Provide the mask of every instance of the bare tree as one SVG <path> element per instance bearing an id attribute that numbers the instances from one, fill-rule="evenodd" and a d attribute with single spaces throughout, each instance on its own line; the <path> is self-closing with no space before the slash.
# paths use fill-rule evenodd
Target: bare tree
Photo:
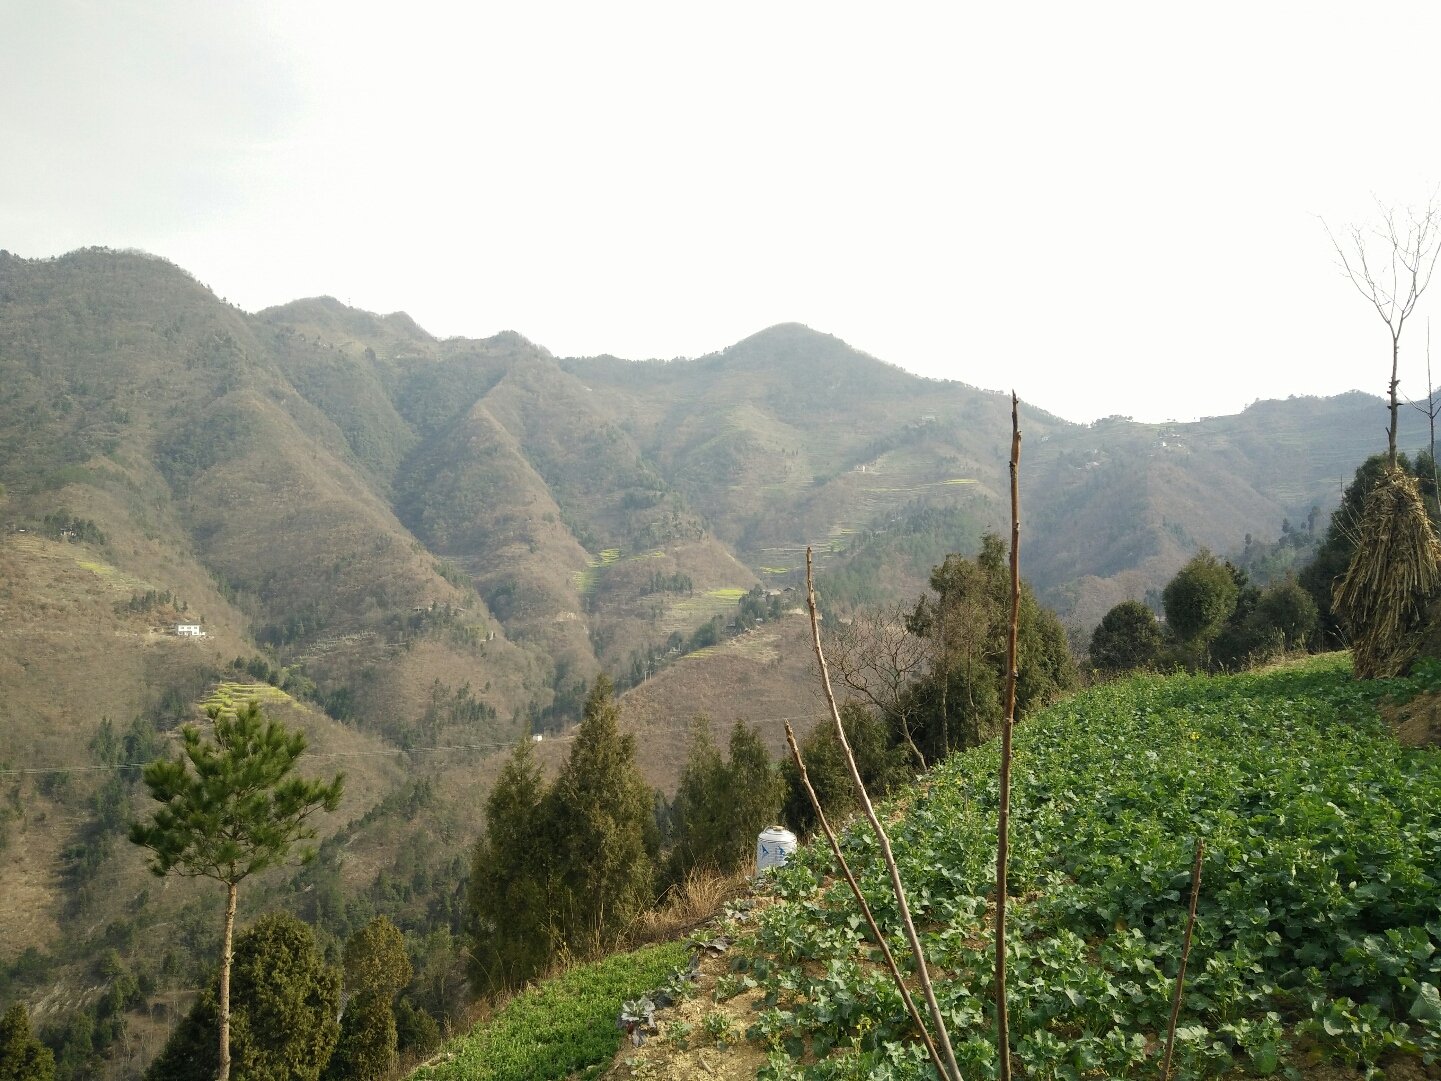
<path id="1" fill-rule="evenodd" d="M 1399 367 L 1399 343 L 1404 324 L 1429 284 L 1441 249 L 1437 239 L 1441 228 L 1441 209 L 1436 206 L 1437 196 L 1434 192 L 1423 211 L 1405 210 L 1404 221 L 1395 209 L 1378 203 L 1379 225 L 1350 225 L 1340 240 L 1322 220 L 1344 271 L 1360 294 L 1375 307 L 1388 329 L 1392 343 L 1392 365 L 1389 392 L 1388 463 L 1394 469 L 1396 461 Z"/>
<path id="2" fill-rule="evenodd" d="M 908 629 L 906 608 L 899 604 L 858 614 L 848 623 L 838 623 L 827 632 L 827 654 L 830 664 L 853 695 L 873 706 L 882 717 L 893 720 L 920 768 L 925 769 L 928 763 L 914 740 L 911 724 L 918 707 L 907 689 L 926 671 L 930 650 L 927 642 Z"/>
<path id="3" fill-rule="evenodd" d="M 1436 458 L 1436 420 L 1441 411 L 1441 402 L 1438 398 L 1432 377 L 1430 320 L 1428 316 L 1427 323 L 1426 364 L 1427 376 L 1427 395 L 1424 406 L 1420 403 L 1408 400 L 1410 404 L 1428 418 L 1428 454 L 1430 458 L 1433 500 L 1436 504 L 1438 515 L 1441 515 L 1441 473 L 1438 469 Z"/>

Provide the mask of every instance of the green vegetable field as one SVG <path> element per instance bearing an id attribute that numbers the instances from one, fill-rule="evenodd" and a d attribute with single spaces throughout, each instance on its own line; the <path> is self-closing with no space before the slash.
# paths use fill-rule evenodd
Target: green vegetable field
<path id="1" fill-rule="evenodd" d="M 1142 677 L 1101 686 L 1034 716 L 1017 729 L 1012 803 L 1010 1021 L 1017 1076 L 1034 1079 L 1157 1077 L 1180 955 L 1195 839 L 1207 844 L 1197 920 L 1177 1037 L 1175 1078 L 1286 1075 L 1324 1061 L 1375 1073 L 1392 1056 L 1441 1057 L 1441 752 L 1400 748 L 1378 716 L 1378 703 L 1431 688 L 1437 672 L 1384 683 L 1355 682 L 1344 657 L 1331 655 L 1300 666 L 1231 677 Z M 878 965 L 844 884 L 831 881 L 829 851 L 810 845 L 776 879 L 782 902 L 767 908 L 736 966 L 743 979 L 766 989 L 768 1006 L 750 1032 L 774 1050 L 762 1078 L 935 1077 L 910 1035 L 904 1007 Z M 993 891 L 998 749 L 988 746 L 948 761 L 910 798 L 892 836 L 936 975 L 962 1070 L 967 1078 L 996 1077 L 990 896 Z M 879 918 L 902 940 L 873 837 L 853 827 L 847 843 Z"/>
<path id="2" fill-rule="evenodd" d="M 611 956 L 596 963 L 580 965 L 515 997 L 489 1020 L 447 1045 L 437 1065 L 422 1067 L 411 1076 L 416 1081 L 536 1081 L 552 1079 L 592 1077 L 612 1060 L 623 1038 L 615 1023 L 624 1002 L 664 983 L 689 960 L 690 950 L 684 943 L 669 943 Z"/>

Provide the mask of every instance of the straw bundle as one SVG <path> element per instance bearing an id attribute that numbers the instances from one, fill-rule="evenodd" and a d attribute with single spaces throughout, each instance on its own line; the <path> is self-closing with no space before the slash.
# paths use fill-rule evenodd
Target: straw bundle
<path id="1" fill-rule="evenodd" d="M 1414 655 L 1428 598 L 1441 586 L 1441 545 L 1429 520 L 1415 480 L 1394 467 L 1386 469 L 1366 498 L 1358 528 L 1358 543 L 1350 565 L 1333 592 L 1333 608 L 1352 638 L 1355 671 L 1364 679 L 1396 675 L 1407 668 Z"/>

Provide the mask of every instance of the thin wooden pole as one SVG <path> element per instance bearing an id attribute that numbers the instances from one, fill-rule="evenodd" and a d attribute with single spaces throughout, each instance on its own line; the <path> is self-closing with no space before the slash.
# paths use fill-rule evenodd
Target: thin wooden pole
<path id="1" fill-rule="evenodd" d="M 1204 842 L 1199 836 L 1196 841 L 1192 875 L 1192 884 L 1188 915 L 1183 941 L 1183 947 L 1168 1027 L 1167 1039 L 1160 1081 L 1169 1081 L 1174 1041 L 1182 998 L 1185 974 L 1192 937 L 1201 879 Z"/>
<path id="2" fill-rule="evenodd" d="M 870 907 L 842 852 L 835 834 L 826 817 L 818 797 L 808 778 L 808 773 L 789 722 L 785 723 L 786 738 L 792 759 L 797 767 L 802 784 L 806 791 L 835 858 L 850 889 L 856 899 L 914 1024 L 917 1028 L 933 1063 L 944 1073 L 943 1061 L 922 1018 L 885 937 L 881 931 Z"/>
<path id="3" fill-rule="evenodd" d="M 1006 967 L 1010 792 L 1011 744 L 1015 715 L 1020 597 L 1019 549 L 1020 534 L 1018 469 L 1021 445 L 1021 435 L 1018 422 L 1018 398 L 1012 393 L 1012 441 L 1010 463 L 1011 512 L 1011 610 L 1009 627 L 1005 717 L 1002 724 L 996 871 L 995 962 L 997 1045 L 1000 1081 L 1010 1081 L 1011 1075 L 1007 1002 Z"/>
<path id="4" fill-rule="evenodd" d="M 962 1081 L 943 1016 L 933 990 L 923 949 L 916 931 L 899 871 L 888 837 L 873 807 L 845 732 L 830 680 L 821 642 L 814 582 L 812 549 L 808 546 L 806 556 L 807 594 L 814 652 L 817 660 L 823 688 L 837 737 L 845 756 L 862 809 L 876 836 L 890 879 L 905 933 L 912 950 L 918 980 L 934 1026 L 934 1036 L 944 1059 L 935 1064 L 950 1081 Z"/>

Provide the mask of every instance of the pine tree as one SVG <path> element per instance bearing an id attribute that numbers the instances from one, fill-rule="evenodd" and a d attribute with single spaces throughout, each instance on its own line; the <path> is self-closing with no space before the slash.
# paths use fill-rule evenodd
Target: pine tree
<path id="1" fill-rule="evenodd" d="M 680 882 L 693 867 L 707 867 L 729 873 L 750 857 L 758 833 L 778 818 L 785 785 L 757 732 L 738 719 L 731 732 L 727 759 L 723 759 L 712 742 L 708 722 L 699 717 L 693 726 L 691 746 L 675 799 L 676 842 L 667 865 L 667 878 Z"/>
<path id="2" fill-rule="evenodd" d="M 246 878 L 284 860 L 296 843 L 316 836 L 308 820 L 318 809 L 334 810 L 339 802 L 344 778 L 338 774 L 329 784 L 290 775 L 307 744 L 303 733 L 289 731 L 278 722 L 266 719 L 253 701 L 231 716 L 212 708 L 213 740 L 207 742 L 193 725 L 183 726 L 181 758 L 156 760 L 145 768 L 143 776 L 153 798 L 162 804 L 149 824 L 131 823 L 131 841 L 152 851 L 151 870 L 160 877 L 170 873 L 215 879 L 227 887 L 217 994 L 218 1080 L 229 1080 L 231 1057 L 230 969 L 238 884 Z"/>
<path id="3" fill-rule="evenodd" d="M 380 1081 L 396 1063 L 398 1039 L 394 1000 L 397 993 L 411 978 L 412 968 L 401 933 L 387 917 L 379 916 L 354 933 L 346 943 L 344 955 L 345 988 L 348 999 L 340 1024 L 340 1040 L 326 1070 L 326 1077 L 335 1081 Z"/>
<path id="4" fill-rule="evenodd" d="M 232 982 L 232 1067 L 236 1077 L 251 1081 L 316 1081 L 329 1060 L 339 1038 L 340 972 L 323 960 L 309 927 L 288 914 L 269 913 L 236 937 Z M 218 1018 L 219 976 L 176 1028 L 146 1075 L 147 1081 L 212 1081 L 220 1067 L 214 1035 Z"/>
<path id="5" fill-rule="evenodd" d="M 634 735 L 621 735 L 610 680 L 600 675 L 588 696 L 570 756 L 545 801 L 544 816 L 552 825 L 556 857 L 552 906 L 557 918 L 558 948 L 584 954 L 609 945 L 653 899 L 656 836 L 652 813 L 653 798 L 637 767 Z"/>
<path id="6" fill-rule="evenodd" d="M 730 786 L 730 812 L 728 833 L 720 868 L 730 872 L 752 857 L 758 833 L 777 822 L 784 794 L 784 781 L 755 728 L 737 720 L 732 730 L 729 745 L 728 778 Z"/>
<path id="7" fill-rule="evenodd" d="M 544 970 L 558 954 L 590 955 L 610 944 L 652 900 L 658 837 L 653 815 L 653 794 L 638 772 L 634 736 L 620 734 L 610 681 L 602 675 L 591 690 L 566 763 L 553 785 L 544 789 L 528 744 L 517 747 L 486 804 L 487 833 L 474 850 L 469 896 L 470 978 L 479 993 L 512 987 Z"/>
<path id="8" fill-rule="evenodd" d="M 42 1044 L 32 1031 L 28 1013 L 23 1003 L 15 1003 L 0 1019 L 0 1081 L 53 1081 L 55 1074 L 55 1060 L 52 1052 Z"/>
<path id="9" fill-rule="evenodd" d="M 687 760 L 679 781 L 673 805 L 675 841 L 668 860 L 666 878 L 673 882 L 681 882 L 696 866 L 714 866 L 718 861 L 718 853 L 723 849 L 726 830 L 726 804 L 729 797 L 728 772 L 711 736 L 709 720 L 698 716 L 692 724 Z"/>
<path id="10" fill-rule="evenodd" d="M 468 969 L 473 990 L 483 994 L 518 985 L 544 970 L 551 953 L 553 937 L 549 891 L 554 862 L 542 813 L 545 791 L 529 739 L 518 744 L 496 782 L 486 804 L 486 834 L 475 844 L 468 895 L 470 949 Z"/>

